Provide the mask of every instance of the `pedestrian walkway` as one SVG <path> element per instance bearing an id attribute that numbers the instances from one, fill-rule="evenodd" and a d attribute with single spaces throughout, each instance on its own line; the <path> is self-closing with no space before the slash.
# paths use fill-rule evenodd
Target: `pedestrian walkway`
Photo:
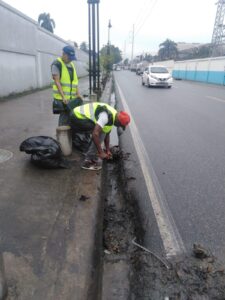
<path id="1" fill-rule="evenodd" d="M 0 248 L 3 254 L 7 282 L 9 293 L 8 299 L 33 300 L 73 300 L 97 299 L 96 292 L 98 288 L 98 263 L 100 247 L 102 237 L 99 228 L 102 223 L 102 206 L 100 197 L 101 183 L 101 172 L 85 171 L 80 168 L 82 157 L 78 152 L 74 152 L 70 158 L 72 169 L 60 169 L 54 170 L 38 169 L 31 164 L 29 155 L 19 151 L 19 144 L 28 137 L 42 135 L 56 137 L 56 129 L 59 115 L 52 115 L 52 98 L 50 89 L 45 89 L 31 94 L 0 102 L 0 149 L 13 156 L 7 160 L 0 160 L 0 188 L 1 192 L 0 203 Z M 81 94 L 86 93 L 89 79 L 81 79 Z"/>

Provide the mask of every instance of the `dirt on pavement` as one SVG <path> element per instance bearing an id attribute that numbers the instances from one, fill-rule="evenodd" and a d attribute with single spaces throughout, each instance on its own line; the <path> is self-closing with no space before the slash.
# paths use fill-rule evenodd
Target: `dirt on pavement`
<path id="1" fill-rule="evenodd" d="M 123 171 L 123 160 L 129 159 L 129 154 L 121 152 L 118 147 L 114 149 L 114 160 L 108 163 L 106 167 L 111 180 L 105 192 L 104 234 L 104 241 L 103 241 L 105 257 L 105 274 L 110 261 L 114 265 L 120 261 L 126 261 L 126 267 L 124 271 L 129 279 L 129 284 L 125 287 L 130 290 L 122 297 L 122 294 L 113 294 L 113 291 L 119 288 L 118 280 L 114 282 L 112 279 L 122 275 L 117 272 L 122 269 L 114 267 L 113 272 L 110 277 L 111 283 L 111 295 L 106 299 L 121 299 L 154 300 L 158 299 L 169 300 L 220 300 L 225 299 L 225 270 L 223 265 L 211 254 L 209 250 L 200 245 L 193 245 L 193 253 L 181 258 L 168 261 L 147 249 L 142 246 L 144 231 L 141 225 L 141 219 L 138 213 L 138 203 L 126 193 L 126 182 L 136 178 L 127 178 Z"/>

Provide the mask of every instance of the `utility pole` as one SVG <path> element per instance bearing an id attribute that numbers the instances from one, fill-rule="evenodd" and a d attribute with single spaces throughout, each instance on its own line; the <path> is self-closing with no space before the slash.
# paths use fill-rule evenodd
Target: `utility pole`
<path id="1" fill-rule="evenodd" d="M 124 48 L 123 57 L 125 60 L 126 56 L 126 39 L 124 42 Z"/>
<path id="2" fill-rule="evenodd" d="M 133 60 L 134 50 L 134 23 L 133 25 L 132 38 L 132 49 L 131 58 L 131 62 Z"/>
<path id="3" fill-rule="evenodd" d="M 225 9 L 225 0 L 219 0 L 217 3 L 217 11 L 214 26 L 212 38 L 211 44 L 212 42 L 212 56 L 218 55 L 218 51 L 220 47 L 221 49 L 219 50 L 223 51 L 223 47 L 225 42 L 225 27 L 224 23 Z M 224 54 L 222 53 L 221 53 L 222 55 Z"/>

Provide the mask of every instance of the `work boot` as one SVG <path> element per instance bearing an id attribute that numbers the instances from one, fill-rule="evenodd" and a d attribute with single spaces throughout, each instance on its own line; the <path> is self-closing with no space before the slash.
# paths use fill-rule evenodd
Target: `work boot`
<path id="1" fill-rule="evenodd" d="M 81 167 L 82 169 L 91 170 L 101 170 L 102 168 L 102 164 L 100 162 L 92 161 L 94 160 L 89 160 L 85 159 Z"/>

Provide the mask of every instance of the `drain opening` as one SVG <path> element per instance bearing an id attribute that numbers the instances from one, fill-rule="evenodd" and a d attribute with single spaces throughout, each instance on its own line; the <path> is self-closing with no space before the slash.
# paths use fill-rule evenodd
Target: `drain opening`
<path id="1" fill-rule="evenodd" d="M 4 149 L 0 149 L 0 163 L 4 162 L 10 159 L 11 157 L 12 159 L 13 153 L 9 151 Z"/>

